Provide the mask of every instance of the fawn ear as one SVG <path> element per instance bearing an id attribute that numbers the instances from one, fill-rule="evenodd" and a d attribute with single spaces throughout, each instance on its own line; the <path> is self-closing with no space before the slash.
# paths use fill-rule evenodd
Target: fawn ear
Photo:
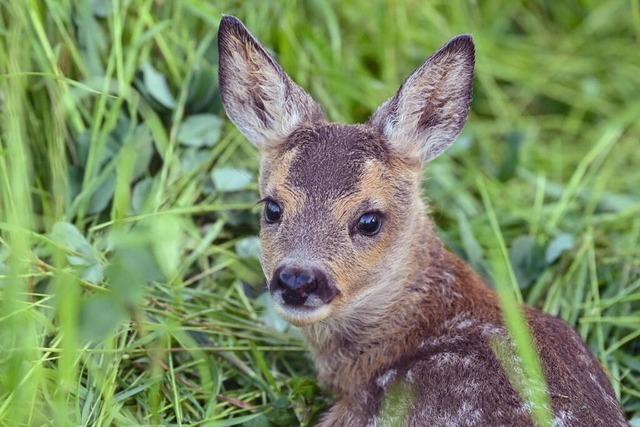
<path id="1" fill-rule="evenodd" d="M 259 148 L 273 146 L 283 141 L 296 127 L 305 122 L 322 120 L 324 116 L 322 110 L 309 95 L 291 80 L 276 61 L 252 35 L 239 19 L 232 16 L 224 16 L 220 23 L 218 34 L 219 60 L 219 83 L 222 103 L 229 118 L 249 140 Z"/>
<path id="2" fill-rule="evenodd" d="M 471 99 L 474 58 L 474 45 L 470 36 L 463 35 L 453 39 L 424 62 L 402 85 L 396 95 L 380 106 L 370 119 L 369 123 L 379 129 L 391 146 L 403 154 L 418 155 L 425 163 L 435 158 L 452 144 L 462 129 L 467 117 Z"/>

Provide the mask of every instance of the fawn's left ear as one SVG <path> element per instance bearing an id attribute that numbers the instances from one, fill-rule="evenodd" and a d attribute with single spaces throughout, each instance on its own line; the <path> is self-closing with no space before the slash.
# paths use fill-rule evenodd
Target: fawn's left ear
<path id="1" fill-rule="evenodd" d="M 219 58 L 219 86 L 223 105 L 228 116 L 245 136 L 260 149 L 280 143 L 298 126 L 303 123 L 322 120 L 324 116 L 321 108 L 308 94 L 291 80 L 276 61 L 262 46 L 239 20 L 232 16 L 224 16 L 220 23 L 218 34 Z"/>
<path id="2" fill-rule="evenodd" d="M 413 156 L 418 155 L 425 163 L 435 158 L 453 143 L 463 127 L 467 117 L 471 99 L 474 59 L 474 45 L 470 36 L 464 35 L 453 39 L 424 62 L 402 85 L 396 95 L 380 106 L 370 119 L 369 123 L 378 128 L 387 140 L 391 147 L 406 155 Z"/>

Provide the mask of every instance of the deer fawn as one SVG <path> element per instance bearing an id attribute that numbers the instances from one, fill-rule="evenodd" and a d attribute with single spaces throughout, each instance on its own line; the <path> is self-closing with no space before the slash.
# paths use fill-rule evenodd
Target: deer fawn
<path id="1" fill-rule="evenodd" d="M 339 398 L 320 423 L 324 426 L 379 426 L 379 412 L 389 387 L 400 382 L 411 388 L 413 397 L 403 423 L 412 426 L 469 425 L 532 425 L 532 403 L 520 398 L 505 370 L 505 360 L 497 358 L 491 341 L 509 341 L 496 296 L 468 266 L 444 248 L 426 214 L 420 188 L 422 167 L 454 143 L 467 118 L 471 98 L 475 48 L 470 36 L 457 36 L 430 57 L 403 83 L 396 95 L 380 106 L 365 125 L 346 125 L 327 122 L 321 108 L 286 73 L 237 18 L 224 15 L 219 28 L 219 79 L 222 101 L 228 117 L 261 152 L 260 190 L 264 204 L 261 228 L 262 265 L 275 306 L 284 319 L 301 328 L 311 350 L 321 382 Z M 531 329 L 547 383 L 554 425 L 627 425 L 624 416 L 602 367 L 570 326 L 531 307 L 522 308 Z M 516 371 L 520 365 L 514 352 L 506 360 Z"/>

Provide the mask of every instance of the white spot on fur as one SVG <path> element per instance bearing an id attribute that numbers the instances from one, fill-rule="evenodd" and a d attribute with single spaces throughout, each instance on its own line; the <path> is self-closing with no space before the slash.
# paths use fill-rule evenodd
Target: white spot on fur
<path id="1" fill-rule="evenodd" d="M 438 335 L 440 336 L 432 337 L 428 338 L 422 341 L 419 346 L 420 349 L 424 349 L 429 347 L 433 347 L 450 344 L 454 344 L 463 340 L 465 338 L 460 335 Z"/>
<path id="2" fill-rule="evenodd" d="M 465 319 L 458 323 L 458 324 L 456 327 L 456 329 L 466 329 L 474 325 L 477 322 L 471 319 Z"/>
<path id="3" fill-rule="evenodd" d="M 405 379 L 410 383 L 414 383 L 415 379 L 415 375 L 414 368 L 412 368 L 408 370 L 405 375 Z"/>
<path id="4" fill-rule="evenodd" d="M 386 389 L 389 384 L 395 379 L 397 372 L 397 371 L 393 369 L 386 372 L 382 375 L 376 379 L 376 384 L 380 387 L 384 389 Z"/>
<path id="5" fill-rule="evenodd" d="M 533 405 L 533 404 L 529 402 L 526 402 L 522 404 L 518 410 L 519 413 L 522 413 L 531 414 L 534 406 Z"/>
<path id="6" fill-rule="evenodd" d="M 482 333 L 486 336 L 490 337 L 499 336 L 503 336 L 505 335 L 505 331 L 502 327 L 492 324 L 487 323 L 482 325 Z"/>
<path id="7" fill-rule="evenodd" d="M 420 412 L 415 418 L 416 423 L 411 425 L 439 426 L 456 427 L 481 425 L 483 412 L 481 408 L 476 406 L 471 400 L 463 400 L 458 409 L 454 412 L 444 411 L 437 406 L 433 407 L 427 404 L 420 408 Z"/>
<path id="8" fill-rule="evenodd" d="M 447 329 L 451 329 L 462 330 L 467 329 L 473 326 L 477 323 L 475 319 L 473 319 L 469 313 L 463 312 L 446 321 L 444 327 Z"/>
<path id="9" fill-rule="evenodd" d="M 482 415 L 482 409 L 476 407 L 469 401 L 465 399 L 460 406 L 457 412 L 446 424 L 452 426 L 475 425 L 481 421 Z"/>
<path id="10" fill-rule="evenodd" d="M 439 367 L 446 365 L 457 364 L 462 364 L 462 358 L 458 354 L 450 352 L 443 352 L 432 355 L 430 359 Z"/>
<path id="11" fill-rule="evenodd" d="M 442 352 L 432 355 L 430 358 L 431 361 L 435 363 L 437 367 L 442 368 L 446 367 L 449 368 L 453 365 L 456 365 L 460 368 L 468 368 L 472 366 L 476 363 L 474 356 L 470 355 L 462 355 L 458 353 L 450 352 Z"/>
<path id="12" fill-rule="evenodd" d="M 568 411 L 560 410 L 556 415 L 553 420 L 553 427 L 567 427 L 571 425 L 576 421 L 576 417 Z"/>
<path id="13" fill-rule="evenodd" d="M 465 368 L 469 368 L 476 364 L 477 362 L 475 357 L 471 355 L 467 356 L 465 356 L 462 360 L 463 365 Z"/>

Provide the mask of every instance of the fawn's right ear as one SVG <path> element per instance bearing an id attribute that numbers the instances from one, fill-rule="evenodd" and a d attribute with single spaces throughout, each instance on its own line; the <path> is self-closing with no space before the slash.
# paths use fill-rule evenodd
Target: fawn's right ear
<path id="1" fill-rule="evenodd" d="M 229 118 L 247 138 L 260 149 L 281 143 L 301 123 L 323 120 L 324 116 L 321 108 L 308 94 L 291 80 L 275 60 L 252 35 L 239 19 L 232 16 L 224 16 L 220 23 L 218 34 L 219 60 L 219 83 L 222 103 Z"/>

